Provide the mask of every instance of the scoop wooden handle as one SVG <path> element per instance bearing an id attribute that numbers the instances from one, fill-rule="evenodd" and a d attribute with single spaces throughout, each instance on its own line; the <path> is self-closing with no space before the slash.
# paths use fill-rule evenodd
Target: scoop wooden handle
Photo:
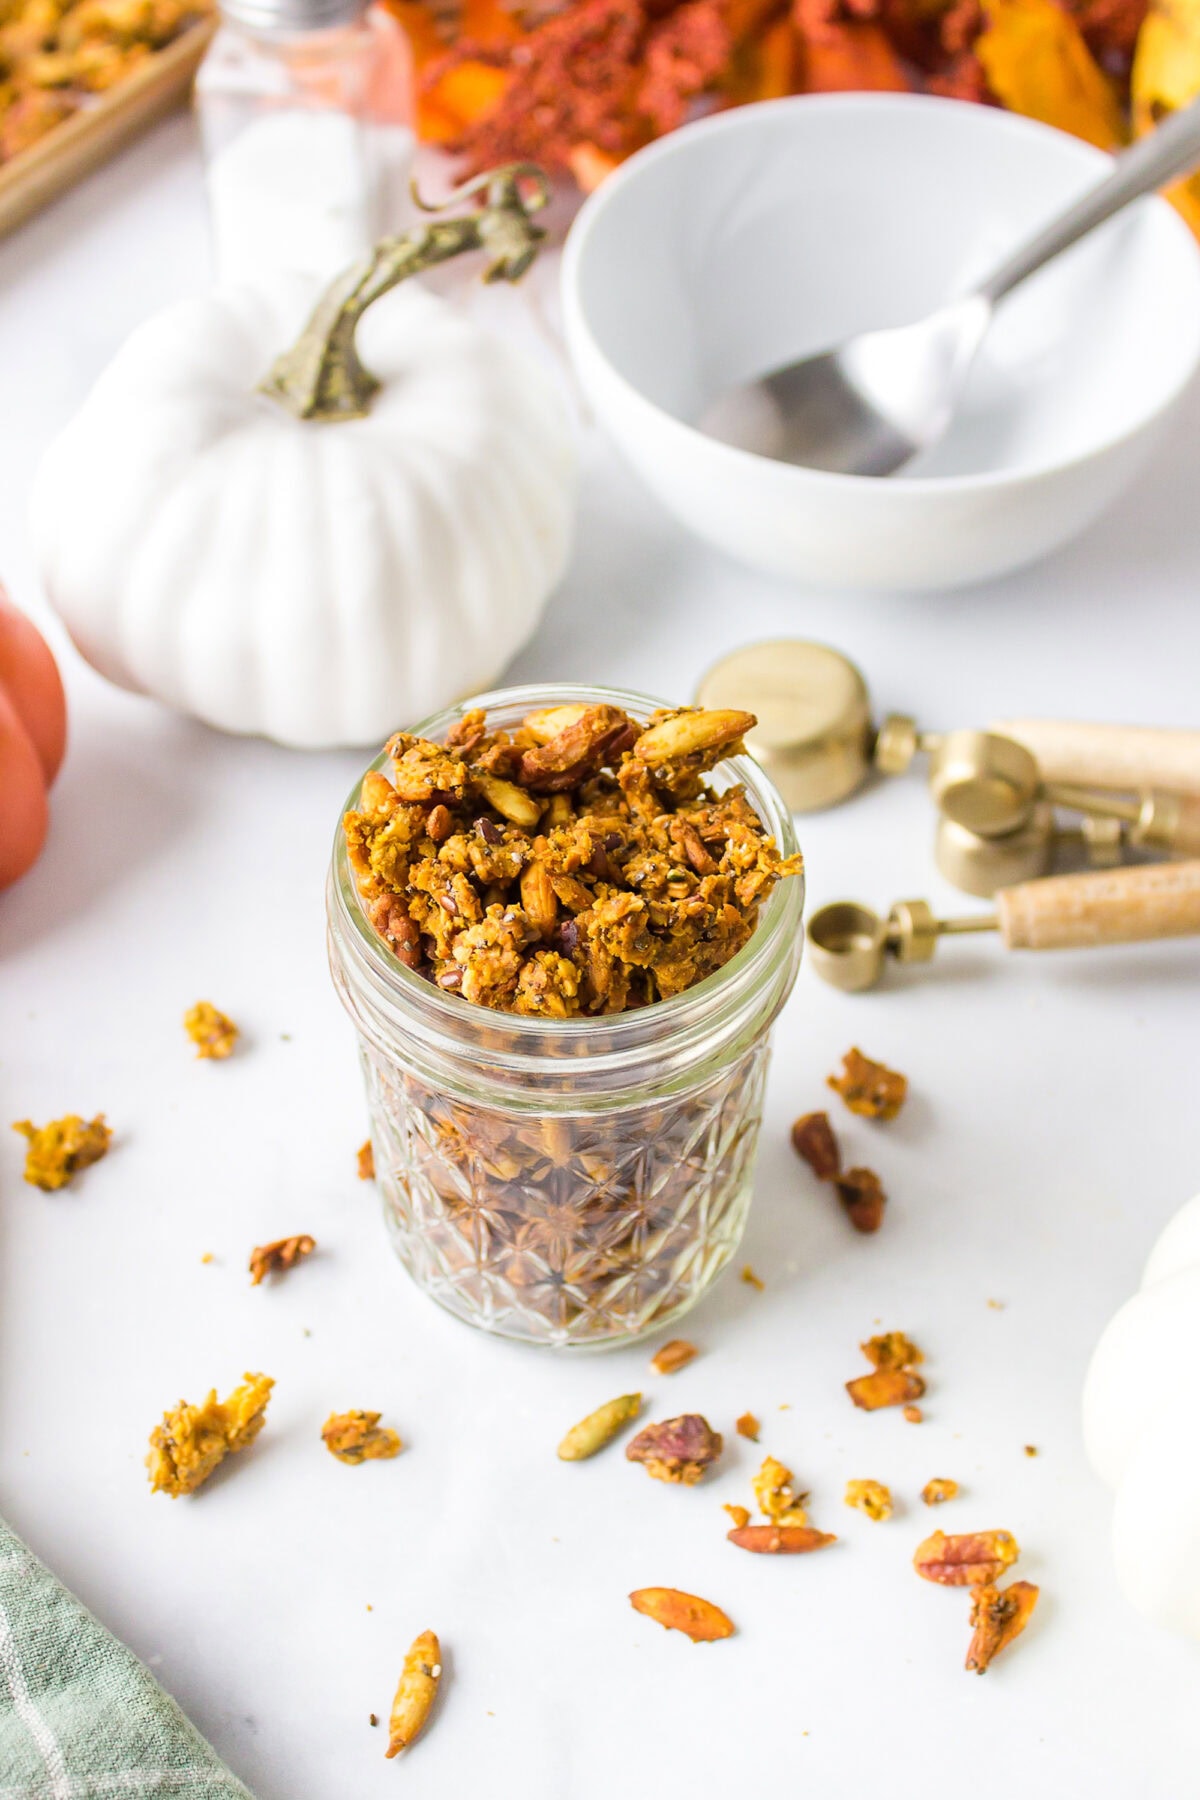
<path id="1" fill-rule="evenodd" d="M 1200 795 L 1191 794 L 1167 795 L 1170 808 L 1169 848 L 1174 855 L 1200 857 Z M 1154 840 L 1148 837 L 1147 844 L 1153 846 Z"/>
<path id="2" fill-rule="evenodd" d="M 1156 787 L 1190 795 L 1200 795 L 1200 731 L 1033 719 L 1014 719 L 995 723 L 990 729 L 1016 739 L 1034 754 L 1043 780 L 1131 790 Z"/>
<path id="3" fill-rule="evenodd" d="M 1041 950 L 1082 947 L 1200 934 L 1200 859 L 1046 878 L 999 890 L 995 899 L 1001 937 L 1008 948 Z"/>

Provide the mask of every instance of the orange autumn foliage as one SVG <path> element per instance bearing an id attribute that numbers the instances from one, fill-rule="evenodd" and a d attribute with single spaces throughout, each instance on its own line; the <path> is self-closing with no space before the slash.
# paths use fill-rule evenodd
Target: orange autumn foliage
<path id="1" fill-rule="evenodd" d="M 467 174 L 507 160 L 533 159 L 592 191 L 628 154 L 699 113 L 793 94 L 867 90 L 932 92 L 999 105 L 1113 150 L 1131 135 L 1126 105 L 1133 68 L 1133 131 L 1138 133 L 1200 90 L 1200 0 L 523 0 L 459 0 L 432 1 L 385 0 L 412 39 L 420 81 L 418 124 L 422 137 L 462 156 Z M 1200 236 L 1200 179 L 1193 178 L 1170 195 Z"/>

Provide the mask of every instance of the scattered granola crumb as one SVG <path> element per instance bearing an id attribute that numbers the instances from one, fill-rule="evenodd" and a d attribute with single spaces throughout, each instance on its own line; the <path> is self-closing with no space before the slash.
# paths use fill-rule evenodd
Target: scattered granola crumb
<path id="1" fill-rule="evenodd" d="M 922 1416 L 918 1408 L 911 1408 L 917 1415 L 914 1421 L 908 1409 L 909 1404 L 919 1399 L 925 1390 L 924 1381 L 911 1366 L 924 1361 L 922 1351 L 902 1332 L 889 1332 L 871 1337 L 859 1347 L 873 1367 L 872 1373 L 847 1382 L 844 1386 L 856 1407 L 870 1411 L 895 1405 L 904 1405 L 906 1419 L 919 1423 Z"/>
<path id="2" fill-rule="evenodd" d="M 386 1460 L 396 1457 L 404 1447 L 396 1430 L 379 1427 L 380 1413 L 353 1409 L 343 1414 L 331 1414 L 322 1429 L 321 1436 L 330 1453 L 343 1463 L 356 1466 L 367 1460 Z"/>
<path id="3" fill-rule="evenodd" d="M 1024 1454 L 1028 1457 L 1035 1457 L 1039 1454 L 1038 1447 L 1032 1444 L 1026 1444 L 1024 1447 Z"/>
<path id="4" fill-rule="evenodd" d="M 871 1337 L 859 1347 L 874 1369 L 878 1370 L 899 1369 L 920 1365 L 924 1360 L 923 1352 L 902 1332 L 893 1331 Z"/>
<path id="5" fill-rule="evenodd" d="M 241 1451 L 253 1441 L 265 1423 L 265 1413 L 274 1381 L 260 1373 L 245 1373 L 242 1383 L 223 1401 L 218 1401 L 214 1388 L 199 1407 L 181 1400 L 175 1410 L 165 1413 L 162 1422 L 150 1435 L 150 1451 L 146 1458 L 152 1492 L 164 1491 L 172 1498 L 195 1492 L 210 1476 L 227 1455 Z"/>
<path id="6" fill-rule="evenodd" d="M 213 1263 L 215 1259 L 213 1252 L 206 1252 L 201 1255 L 200 1260 L 203 1265 L 208 1265 Z"/>
<path id="7" fill-rule="evenodd" d="M 1014 1581 L 1004 1590 L 989 1584 L 981 1586 L 973 1591 L 970 1621 L 973 1631 L 965 1665 L 967 1672 L 983 1673 L 997 1654 L 1015 1639 L 1024 1629 L 1037 1603 L 1039 1590 L 1037 1586 L 1024 1581 Z"/>
<path id="8" fill-rule="evenodd" d="M 699 1353 L 696 1346 L 687 1340 L 672 1340 L 660 1348 L 651 1359 L 651 1366 L 659 1375 L 667 1375 L 677 1372 L 691 1362 Z"/>
<path id="9" fill-rule="evenodd" d="M 948 1478 L 932 1478 L 925 1485 L 921 1491 L 922 1502 L 930 1506 L 944 1503 L 955 1498 L 959 1492 L 959 1485 L 955 1480 Z"/>
<path id="10" fill-rule="evenodd" d="M 887 1195 L 877 1174 L 867 1167 L 855 1167 L 834 1178 L 835 1189 L 851 1223 L 859 1233 L 872 1234 L 880 1228 L 887 1202 Z"/>
<path id="11" fill-rule="evenodd" d="M 46 1192 L 59 1190 L 70 1183 L 76 1174 L 106 1156 L 113 1133 L 106 1123 L 104 1114 L 100 1114 L 88 1122 L 78 1115 L 67 1115 L 38 1128 L 28 1120 L 14 1123 L 13 1129 L 26 1138 L 28 1144 L 24 1168 L 24 1181 Z"/>
<path id="12" fill-rule="evenodd" d="M 188 1037 L 196 1046 L 197 1057 L 201 1059 L 224 1060 L 231 1055 L 239 1035 L 238 1027 L 209 1001 L 200 1001 L 184 1014 L 183 1024 Z"/>
<path id="13" fill-rule="evenodd" d="M 990 1297 L 987 1301 L 987 1305 L 990 1309 L 997 1310 L 1004 1310 L 1007 1302 Z"/>
<path id="14" fill-rule="evenodd" d="M 796 1495 L 793 1488 L 791 1471 L 771 1456 L 767 1456 L 751 1483 L 760 1511 L 773 1525 L 803 1527 L 807 1525 L 807 1515 L 802 1506 L 807 1494 Z"/>
<path id="15" fill-rule="evenodd" d="M 740 1529 L 749 1524 L 751 1517 L 750 1511 L 745 1507 L 740 1505 L 726 1503 L 722 1506 L 731 1519 L 735 1529 Z"/>
<path id="16" fill-rule="evenodd" d="M 629 1461 L 642 1463 L 653 1478 L 669 1482 L 692 1485 L 699 1481 L 705 1470 L 719 1459 L 723 1446 L 722 1435 L 713 1430 L 701 1415 L 689 1414 L 646 1426 L 627 1446 L 626 1456 Z"/>
<path id="17" fill-rule="evenodd" d="M 909 1404 L 904 1406 L 902 1415 L 906 1422 L 915 1424 L 923 1421 L 924 1415 L 920 1406 L 913 1404 Z"/>
<path id="18" fill-rule="evenodd" d="M 405 1657 L 389 1720 L 389 1740 L 386 1755 L 389 1759 L 412 1744 L 425 1726 L 434 1702 L 442 1670 L 439 1640 L 433 1631 L 425 1631 L 416 1638 Z"/>
<path id="19" fill-rule="evenodd" d="M 839 1094 L 850 1111 L 858 1115 L 883 1121 L 891 1121 L 897 1116 L 906 1099 L 908 1083 L 906 1077 L 882 1064 L 865 1057 L 856 1047 L 843 1055 L 843 1068 L 840 1075 L 827 1077 L 827 1085 Z"/>
<path id="20" fill-rule="evenodd" d="M 827 1115 L 823 1110 L 800 1116 L 791 1127 L 791 1141 L 796 1152 L 809 1166 L 818 1179 L 825 1181 L 832 1179 L 840 1172 L 841 1160 L 837 1139 Z"/>
<path id="21" fill-rule="evenodd" d="M 863 1512 L 874 1521 L 884 1521 L 891 1516 L 893 1509 L 891 1493 L 886 1485 L 871 1479 L 854 1479 L 847 1482 L 844 1497 L 846 1505 Z"/>
<path id="22" fill-rule="evenodd" d="M 378 1726 L 379 1722 L 378 1716 L 373 1712 L 369 1714 L 369 1725 L 374 1728 Z"/>
<path id="23" fill-rule="evenodd" d="M 976 1587 L 994 1582 L 1019 1557 L 1019 1547 L 1014 1536 L 1006 1531 L 995 1530 L 979 1533 L 950 1535 L 937 1531 L 921 1543 L 914 1554 L 914 1568 L 925 1579 L 942 1585 Z"/>
<path id="24" fill-rule="evenodd" d="M 741 1280 L 761 1292 L 765 1290 L 765 1283 L 760 1279 L 751 1266 L 747 1263 L 741 1271 Z"/>
<path id="25" fill-rule="evenodd" d="M 735 1421 L 735 1429 L 739 1435 L 757 1443 L 761 1427 L 758 1418 L 751 1412 L 746 1412 Z"/>
<path id="26" fill-rule="evenodd" d="M 678 1590 L 667 1588 L 646 1588 L 629 1594 L 630 1603 L 636 1611 L 663 1625 L 665 1629 L 681 1631 L 694 1642 L 716 1641 L 733 1635 L 734 1627 L 727 1615 L 713 1603 Z"/>
<path id="27" fill-rule="evenodd" d="M 300 1260 L 311 1254 L 316 1248 L 316 1240 L 310 1234 L 297 1234 L 255 1248 L 252 1252 L 248 1264 L 252 1285 L 260 1285 L 268 1274 L 279 1274 L 287 1272 Z"/>
<path id="28" fill-rule="evenodd" d="M 372 1142 L 369 1138 L 360 1147 L 357 1153 L 357 1173 L 360 1180 L 370 1180 L 375 1178 L 375 1168 Z"/>

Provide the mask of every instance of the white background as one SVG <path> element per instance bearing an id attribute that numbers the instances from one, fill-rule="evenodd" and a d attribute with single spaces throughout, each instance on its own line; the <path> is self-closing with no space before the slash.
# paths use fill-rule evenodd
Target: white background
<path id="1" fill-rule="evenodd" d="M 1197 945 L 1184 943 L 1057 958 L 1005 955 L 990 938 L 959 943 L 870 997 L 840 997 L 804 971 L 779 1029 L 747 1258 L 768 1284 L 761 1295 L 729 1274 L 684 1326 L 704 1355 L 675 1378 L 652 1378 L 642 1349 L 575 1361 L 486 1340 L 424 1302 L 395 1265 L 353 1155 L 365 1129 L 353 1045 L 324 968 L 322 881 L 332 831 L 359 757 L 302 755 L 219 736 L 103 686 L 57 639 L 70 689 L 72 735 L 46 856 L 0 903 L 0 1118 L 106 1110 L 117 1134 L 110 1158 L 58 1197 L 22 1185 L 19 1139 L 0 1135 L 0 1510 L 109 1626 L 138 1651 L 261 1800 L 491 1795 L 531 1800 L 781 1791 L 821 1797 L 1192 1794 L 1200 1660 L 1132 1614 L 1114 1588 L 1107 1549 L 1109 1501 L 1082 1460 L 1077 1403 L 1088 1352 L 1163 1222 L 1197 1188 Z M 1022 711 L 1197 725 L 1200 394 L 1192 395 L 1152 468 L 1088 538 L 1035 571 L 948 599 L 821 599 L 747 573 L 684 538 L 599 444 L 590 446 L 575 562 L 514 677 L 618 682 L 683 699 L 711 659 L 742 640 L 789 633 L 832 641 L 861 660 L 877 702 L 944 727 Z M 206 278 L 205 216 L 190 123 L 176 119 L 0 248 L 0 568 L 19 603 L 39 607 L 24 527 L 28 479 L 40 450 L 135 321 Z M 812 901 L 922 894 L 964 908 L 931 871 L 929 803 L 915 776 L 802 823 Z M 789 1151 L 786 1130 L 852 1041 L 909 1072 L 913 1097 L 897 1124 L 875 1128 L 830 1106 L 852 1159 L 877 1165 L 893 1198 L 878 1237 L 858 1238 Z M 967 1598 L 917 1581 L 909 1556 L 931 1528 L 1010 1528 L 1043 1598 L 1028 1634 L 981 1682 L 964 1674 Z M 149 1496 L 142 1464 L 147 1432 L 166 1406 L 261 1367 L 278 1378 L 265 1435 L 193 1502 Z M 643 1385 L 649 1418 L 702 1409 L 730 1444 L 716 1477 L 690 1492 L 654 1484 L 615 1449 L 586 1466 L 557 1463 L 562 1430 L 602 1399 Z M 803 1560 L 752 1559 L 727 1546 L 721 1502 L 749 1500 L 749 1477 L 767 1448 L 790 1464 L 838 1546 Z M 911 1333 L 928 1351 L 926 1423 L 854 1413 L 841 1384 L 865 1368 L 855 1345 L 879 1324 Z M 435 1726 L 401 1766 L 384 1763 L 382 1727 L 405 1647 L 427 1625 L 440 1631 L 448 1665 Z M 738 1623 L 734 1640 L 699 1648 L 630 1612 L 628 1590 L 672 1584 L 716 1599 Z M 318 1442 L 329 1410 L 379 1407 L 410 1446 L 397 1462 L 345 1469 Z M 242 1023 L 245 1043 L 225 1066 L 193 1062 L 178 1019 L 195 998 L 210 997 Z M 321 1252 L 275 1289 L 250 1290 L 244 1264 L 255 1242 L 307 1229 Z M 841 1504 L 849 1476 L 890 1482 L 898 1516 L 876 1525 Z M 956 1477 L 963 1498 L 933 1515 L 916 1498 L 928 1476 Z M 732 1420 L 749 1407 L 765 1420 L 761 1450 L 732 1436 Z"/>

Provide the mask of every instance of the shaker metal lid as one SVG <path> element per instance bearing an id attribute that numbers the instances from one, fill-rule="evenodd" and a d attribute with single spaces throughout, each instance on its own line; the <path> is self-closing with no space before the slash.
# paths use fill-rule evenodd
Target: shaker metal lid
<path id="1" fill-rule="evenodd" d="M 326 29 L 353 22 L 365 13 L 367 0 L 218 0 L 222 17 L 249 30 L 264 33 L 301 33 Z"/>
<path id="2" fill-rule="evenodd" d="M 748 749 L 768 773 L 793 811 L 805 812 L 831 806 L 858 787 L 869 765 L 872 732 L 867 687 L 858 669 L 840 652 L 816 642 L 784 639 L 755 644 L 732 652 L 708 671 L 699 684 L 696 699 L 702 707 L 734 707 L 755 713 L 759 723 L 746 739 Z"/>

